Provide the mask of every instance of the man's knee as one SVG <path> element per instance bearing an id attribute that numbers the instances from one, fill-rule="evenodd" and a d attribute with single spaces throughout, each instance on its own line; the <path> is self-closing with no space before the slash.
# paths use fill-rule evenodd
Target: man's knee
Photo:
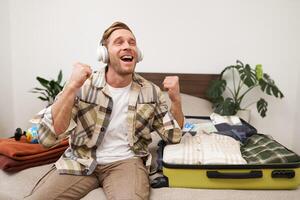
<path id="1" fill-rule="evenodd" d="M 108 199 L 121 200 L 148 200 L 150 195 L 150 189 L 149 176 L 147 171 L 141 159 L 132 159 L 127 161 L 121 162 L 120 165 L 113 169 L 105 179 L 103 183 L 103 188 L 105 192 Z"/>

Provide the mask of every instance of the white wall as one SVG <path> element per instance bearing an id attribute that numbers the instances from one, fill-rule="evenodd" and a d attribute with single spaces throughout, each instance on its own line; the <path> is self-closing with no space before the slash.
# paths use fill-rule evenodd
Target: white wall
<path id="1" fill-rule="evenodd" d="M 14 108 L 12 100 L 12 78 L 11 55 L 10 35 L 9 6 L 9 0 L 0 0 L 0 26 L 1 24 L 0 33 L 0 88 L 0 92 L 1 96 L 0 101 L 0 136 L 4 135 L 7 136 L 13 136 L 14 126 L 13 122 L 14 120 Z"/>
<path id="2" fill-rule="evenodd" d="M 80 61 L 90 64 L 95 68 L 99 65 L 95 58 L 95 51 L 98 40 L 104 31 L 113 21 L 120 20 L 126 22 L 132 28 L 145 55 L 144 61 L 138 65 L 137 71 L 156 72 L 213 73 L 219 73 L 226 66 L 234 63 L 237 58 L 252 65 L 263 64 L 264 69 L 276 82 L 285 95 L 283 101 L 268 97 L 269 107 L 267 118 L 261 119 L 253 110 L 252 122 L 261 132 L 273 135 L 277 140 L 291 148 L 296 148 L 295 138 L 297 121 L 297 92 L 300 86 L 297 81 L 299 77 L 299 42 L 300 28 L 298 20 L 300 16 L 299 10 L 300 4 L 298 0 L 250 0 L 246 1 L 232 0 L 196 0 L 180 1 L 164 0 L 140 1 L 136 0 L 126 1 L 119 0 L 109 1 L 92 0 L 88 1 L 82 0 L 53 0 L 49 1 L 29 0 L 25 1 L 17 0 L 11 0 L 9 9 L 10 13 L 10 32 L 5 35 L 11 37 L 11 55 L 13 96 L 11 108 L 14 104 L 14 126 L 26 127 L 28 119 L 37 111 L 45 105 L 37 99 L 35 95 L 27 92 L 33 87 L 38 85 L 35 76 L 55 77 L 59 69 L 63 69 L 64 75 L 70 75 L 73 62 Z"/>
<path id="3" fill-rule="evenodd" d="M 298 76 L 299 74 L 298 81 L 298 85 L 297 83 L 298 88 L 297 95 L 298 93 L 297 100 L 298 100 L 296 104 L 296 117 L 294 127 L 295 125 L 294 133 L 294 137 L 293 139 L 294 143 L 293 147 L 292 147 L 294 151 L 300 154 L 300 147 L 299 143 L 300 139 L 300 127 L 298 123 L 300 123 L 300 107 L 299 103 L 300 95 L 300 67 L 298 70 Z"/>

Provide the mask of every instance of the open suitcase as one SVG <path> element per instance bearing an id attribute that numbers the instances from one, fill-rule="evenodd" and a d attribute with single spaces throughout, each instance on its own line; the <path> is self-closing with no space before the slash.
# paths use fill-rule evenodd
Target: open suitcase
<path id="1" fill-rule="evenodd" d="M 169 187 L 203 188 L 212 189 L 294 189 L 298 187 L 300 183 L 300 160 L 298 155 L 293 155 L 293 162 L 283 163 L 255 164 L 248 163 L 244 164 L 209 164 L 195 163 L 191 164 L 183 160 L 182 162 L 172 162 L 171 157 L 178 159 L 182 156 L 189 156 L 185 153 L 181 153 L 184 151 L 174 151 L 169 148 L 183 148 L 183 145 L 177 144 L 177 146 L 169 145 L 166 146 L 163 151 L 163 155 L 162 168 L 164 176 L 167 177 Z M 261 134 L 256 134 L 256 129 L 241 119 L 243 125 L 246 125 L 251 130 L 253 135 L 259 135 L 264 136 Z M 203 120 L 210 120 L 210 117 L 200 117 L 186 116 L 186 118 L 195 118 Z M 286 151 L 294 153 L 284 147 Z"/>

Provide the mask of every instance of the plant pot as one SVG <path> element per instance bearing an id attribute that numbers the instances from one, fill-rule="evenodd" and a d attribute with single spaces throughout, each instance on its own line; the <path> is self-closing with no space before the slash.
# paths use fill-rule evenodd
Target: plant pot
<path id="1" fill-rule="evenodd" d="M 243 110 L 239 110 L 236 115 L 244 120 L 249 123 L 251 118 L 251 111 L 247 109 Z"/>

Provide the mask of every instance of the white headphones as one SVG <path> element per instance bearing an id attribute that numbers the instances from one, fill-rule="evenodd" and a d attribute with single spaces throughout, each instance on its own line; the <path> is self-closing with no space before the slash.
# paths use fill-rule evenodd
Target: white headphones
<path id="1" fill-rule="evenodd" d="M 102 42 L 99 42 L 97 49 L 97 55 L 98 61 L 105 63 L 105 64 L 108 63 L 109 57 L 107 48 L 100 43 Z M 141 49 L 137 48 L 137 63 L 143 60 L 143 53 L 139 50 Z"/>

